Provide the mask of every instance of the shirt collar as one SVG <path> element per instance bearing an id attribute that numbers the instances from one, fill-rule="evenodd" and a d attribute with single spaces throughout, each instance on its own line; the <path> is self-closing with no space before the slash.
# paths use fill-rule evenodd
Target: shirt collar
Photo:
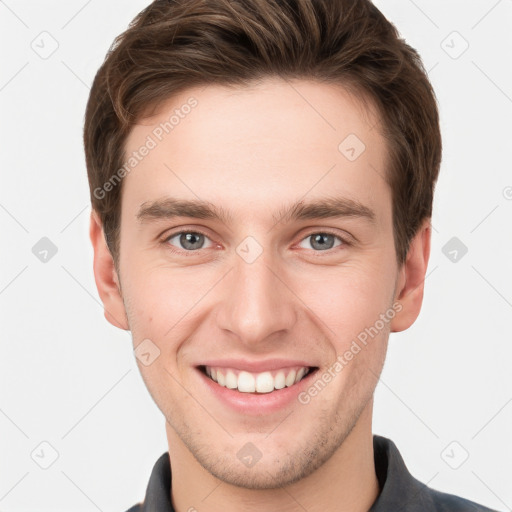
<path id="1" fill-rule="evenodd" d="M 411 512 L 418 511 L 424 512 L 435 509 L 432 499 L 427 486 L 416 479 L 410 474 L 395 444 L 390 439 L 377 435 L 373 435 L 374 457 L 375 467 L 380 489 L 380 494 L 368 512 L 407 511 Z M 146 491 L 145 499 L 140 508 L 140 512 L 174 512 L 170 499 L 171 475 L 169 453 L 165 452 L 158 459 L 154 465 Z"/>
<path id="2" fill-rule="evenodd" d="M 380 494 L 368 512 L 386 512 L 392 510 L 396 512 L 404 511 L 413 512 L 425 512 L 437 510 L 433 502 L 431 493 L 429 488 L 410 474 L 398 449 L 394 442 L 387 438 L 377 435 L 373 435 L 374 457 L 376 474 L 379 481 Z"/>

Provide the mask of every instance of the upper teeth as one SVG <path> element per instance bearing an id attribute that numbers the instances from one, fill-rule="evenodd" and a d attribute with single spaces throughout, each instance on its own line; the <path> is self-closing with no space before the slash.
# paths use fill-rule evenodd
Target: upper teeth
<path id="1" fill-rule="evenodd" d="M 247 393 L 251 392 L 268 393 L 274 391 L 274 389 L 281 389 L 285 387 L 289 387 L 298 382 L 305 376 L 309 369 L 308 367 L 302 367 L 288 368 L 275 371 L 267 371 L 259 373 L 252 373 L 235 369 L 227 368 L 212 367 L 206 366 L 205 369 L 207 375 L 221 386 Z"/>

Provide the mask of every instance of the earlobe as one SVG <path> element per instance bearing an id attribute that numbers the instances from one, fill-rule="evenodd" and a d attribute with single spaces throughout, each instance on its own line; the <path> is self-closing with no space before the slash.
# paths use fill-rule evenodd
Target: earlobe
<path id="1" fill-rule="evenodd" d="M 430 219 L 426 219 L 414 237 L 411 241 L 406 259 L 400 270 L 396 289 L 395 300 L 400 302 L 402 307 L 399 313 L 396 314 L 391 323 L 391 332 L 399 332 L 405 330 L 411 326 L 417 318 L 420 312 L 423 300 L 424 288 L 424 282 L 430 254 L 431 230 Z"/>
<path id="2" fill-rule="evenodd" d="M 89 233 L 94 252 L 94 261 L 93 266 L 96 285 L 101 299 L 104 306 L 104 314 L 107 321 L 116 327 L 125 330 L 129 330 L 129 326 L 120 289 L 119 282 L 113 259 L 105 240 L 101 221 L 96 211 L 92 209 L 90 220 L 90 228 Z"/>

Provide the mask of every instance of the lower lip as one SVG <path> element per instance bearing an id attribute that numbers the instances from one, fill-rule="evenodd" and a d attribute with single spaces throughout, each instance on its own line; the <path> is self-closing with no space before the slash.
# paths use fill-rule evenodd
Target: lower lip
<path id="1" fill-rule="evenodd" d="M 317 370 L 312 371 L 300 381 L 292 386 L 266 393 L 244 393 L 221 386 L 206 375 L 200 369 L 196 369 L 208 389 L 224 404 L 240 413 L 251 415 L 259 415 L 271 413 L 282 409 L 298 401 L 298 394 L 309 386 L 310 380 L 317 372 Z"/>

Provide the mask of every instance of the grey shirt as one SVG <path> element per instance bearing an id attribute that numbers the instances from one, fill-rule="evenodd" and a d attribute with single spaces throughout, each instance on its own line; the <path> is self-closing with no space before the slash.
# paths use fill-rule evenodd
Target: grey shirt
<path id="1" fill-rule="evenodd" d="M 395 444 L 390 439 L 377 435 L 373 435 L 375 470 L 379 482 L 380 494 L 368 512 L 498 512 L 457 496 L 441 492 L 430 488 L 413 477 L 409 472 Z M 130 508 L 127 512 L 175 512 L 170 501 L 171 475 L 169 453 L 165 452 L 159 458 L 154 465 L 147 488 L 144 501 Z"/>

